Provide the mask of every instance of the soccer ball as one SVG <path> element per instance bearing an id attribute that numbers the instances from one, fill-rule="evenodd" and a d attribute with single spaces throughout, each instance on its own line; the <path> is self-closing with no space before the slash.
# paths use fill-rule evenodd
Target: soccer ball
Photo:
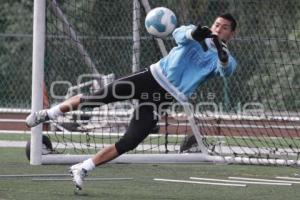
<path id="1" fill-rule="evenodd" d="M 176 26 L 177 20 L 177 19 L 174 13 L 170 9 L 163 7 L 158 7 L 151 10 L 150 11 L 147 15 L 145 21 L 145 26 L 148 33 L 156 37 L 165 37 L 172 33 Z"/>

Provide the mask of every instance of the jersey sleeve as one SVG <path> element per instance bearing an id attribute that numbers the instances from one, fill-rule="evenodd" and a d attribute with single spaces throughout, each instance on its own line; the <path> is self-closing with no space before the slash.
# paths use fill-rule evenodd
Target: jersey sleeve
<path id="1" fill-rule="evenodd" d="M 177 28 L 174 30 L 172 35 L 175 40 L 176 43 L 179 44 L 183 44 L 193 40 L 192 36 L 191 38 L 191 32 L 197 27 L 193 25 L 189 25 L 187 26 L 181 26 L 178 28 Z"/>
<path id="2" fill-rule="evenodd" d="M 229 59 L 227 66 L 223 67 L 219 60 L 217 62 L 217 67 L 215 71 L 214 70 L 215 75 L 221 76 L 224 77 L 228 77 L 230 76 L 235 72 L 236 68 L 236 62 L 234 58 L 233 58 L 230 54 Z"/>

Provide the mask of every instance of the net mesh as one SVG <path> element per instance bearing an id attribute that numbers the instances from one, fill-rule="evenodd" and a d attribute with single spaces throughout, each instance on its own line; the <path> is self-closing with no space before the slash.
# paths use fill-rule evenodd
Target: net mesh
<path id="1" fill-rule="evenodd" d="M 176 3 L 166 0 L 149 1 L 151 7 L 165 6 L 173 10 L 176 14 L 180 24 L 197 24 L 210 25 L 218 14 L 225 12 L 230 12 L 238 19 L 238 35 L 229 43 L 229 49 L 237 60 L 238 66 L 236 73 L 230 78 L 218 78 L 208 82 L 201 86 L 198 91 L 191 99 L 194 106 L 194 116 L 204 138 L 204 143 L 212 154 L 223 155 L 241 155 L 249 157 L 256 157 L 298 159 L 299 151 L 300 108 L 299 93 L 299 51 L 300 2 L 296 0 L 285 1 L 275 0 L 267 0 L 263 2 L 256 0 L 239 1 L 235 0 L 217 0 L 213 1 L 203 0 L 180 0 Z M 82 74 L 94 74 L 93 65 L 102 74 L 113 74 L 117 78 L 132 72 L 132 47 L 135 42 L 133 38 L 133 1 L 64 0 L 56 4 L 48 2 L 47 15 L 47 46 L 45 76 L 46 85 L 51 94 L 49 98 L 52 105 L 60 102 L 64 99 L 69 87 L 90 81 L 90 86 L 95 86 L 94 76 L 82 76 Z M 98 109 L 71 113 L 51 125 L 49 137 L 55 142 L 57 151 L 65 153 L 73 152 L 80 153 L 87 153 L 94 152 L 108 144 L 113 143 L 121 137 L 128 124 L 129 119 L 132 112 L 132 102 L 109 105 Z M 190 136 L 192 132 L 183 110 L 180 106 L 161 119 L 151 135 L 133 152 L 159 152 L 163 153 L 183 151 L 198 151 L 194 138 Z M 139 32 L 141 37 L 140 68 L 147 67 L 158 60 L 162 56 L 154 39 L 146 33 L 144 26 L 145 11 L 141 5 L 141 16 L 138 20 L 141 25 Z M 173 38 L 166 38 L 164 42 L 168 51 L 174 46 Z M 68 23 L 67 24 L 57 12 L 57 7 L 61 10 Z M 85 87 L 75 91 L 88 92 L 92 87 Z M 78 43 L 84 47 L 84 51 L 78 49 Z M 74 30 L 76 34 L 72 37 L 69 33 Z"/>

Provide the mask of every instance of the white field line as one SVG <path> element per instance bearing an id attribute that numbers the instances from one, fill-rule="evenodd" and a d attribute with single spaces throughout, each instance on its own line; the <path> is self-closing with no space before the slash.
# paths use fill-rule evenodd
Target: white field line
<path id="1" fill-rule="evenodd" d="M 28 177 L 67 177 L 65 176 L 69 177 L 71 175 L 69 174 L 12 174 L 8 175 L 0 175 L 0 178 L 20 178 L 25 177 L 23 178 Z"/>
<path id="2" fill-rule="evenodd" d="M 223 186 L 240 187 L 245 187 L 248 185 L 242 184 L 235 184 L 225 183 L 209 182 L 192 181 L 184 180 L 167 179 L 154 178 L 153 180 L 156 181 L 170 182 L 183 183 L 199 184 L 208 185 L 214 185 Z"/>
<path id="3" fill-rule="evenodd" d="M 275 178 L 279 179 L 283 179 L 290 180 L 299 181 L 299 182 L 295 182 L 298 183 L 300 184 L 300 179 L 300 178 L 290 177 L 284 177 L 278 176 Z"/>
<path id="4" fill-rule="evenodd" d="M 296 173 L 294 173 L 295 178 L 296 177 L 300 177 L 300 174 Z"/>
<path id="5" fill-rule="evenodd" d="M 0 140 L 0 147 L 24 147 L 22 148 L 26 147 L 27 142 L 25 141 L 14 141 L 4 140 Z"/>
<path id="6" fill-rule="evenodd" d="M 239 180 L 255 181 L 267 182 L 280 183 L 294 183 L 291 181 L 278 180 L 270 179 L 262 179 L 254 178 L 238 177 L 228 177 L 228 179 Z"/>
<path id="7" fill-rule="evenodd" d="M 85 181 L 120 181 L 133 180 L 133 178 L 85 178 Z M 32 181 L 72 181 L 72 178 L 33 178 Z"/>
<path id="8" fill-rule="evenodd" d="M 266 185 L 275 185 L 286 186 L 290 186 L 293 184 L 289 183 L 279 183 L 265 182 L 249 181 L 242 181 L 234 180 L 218 179 L 205 178 L 195 177 L 190 177 L 190 179 L 195 180 L 212 181 L 222 182 L 235 183 L 249 184 Z"/>

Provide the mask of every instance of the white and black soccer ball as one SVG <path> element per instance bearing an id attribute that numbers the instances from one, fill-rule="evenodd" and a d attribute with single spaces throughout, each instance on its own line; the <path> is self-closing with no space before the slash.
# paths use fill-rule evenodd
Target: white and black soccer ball
<path id="1" fill-rule="evenodd" d="M 151 10 L 150 10 L 145 19 L 145 26 L 148 33 L 156 37 L 162 38 L 167 36 L 172 33 L 175 28 L 177 23 L 177 19 L 173 11 L 167 8 L 163 7 L 158 7 Z"/>

